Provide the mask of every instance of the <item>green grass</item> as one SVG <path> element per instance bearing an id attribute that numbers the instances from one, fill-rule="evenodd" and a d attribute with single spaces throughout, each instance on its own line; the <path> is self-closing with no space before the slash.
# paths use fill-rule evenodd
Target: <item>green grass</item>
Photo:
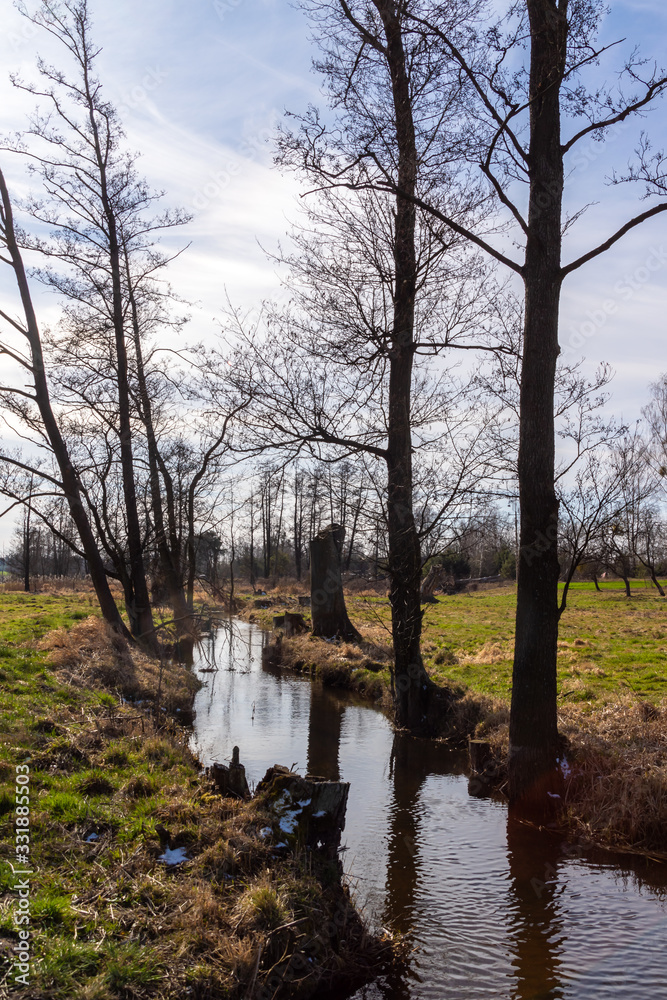
<path id="1" fill-rule="evenodd" d="M 159 672 L 153 660 L 134 654 L 134 674 L 105 632 L 86 623 L 65 648 L 66 656 L 89 658 L 83 636 L 93 634 L 97 642 L 92 655 L 106 657 L 104 674 L 82 674 L 78 662 L 57 671 L 37 644 L 47 631 L 74 626 L 98 612 L 87 594 L 39 595 L 0 592 L 0 681 L 3 695 L 0 710 L 0 949 L 7 956 L 18 939 L 13 891 L 14 779 L 17 763 L 30 765 L 31 942 L 33 958 L 29 995 L 45 1000 L 175 1000 L 186 995 L 244 997 L 264 925 L 312 910 L 312 936 L 343 905 L 341 884 L 326 902 L 324 884 L 297 860 L 275 858 L 258 831 L 268 822 L 260 804 L 225 800 L 214 794 L 187 747 L 188 734 L 170 720 L 158 731 L 147 716 L 142 727 L 136 720 L 137 708 L 120 704 L 122 677 L 130 685 L 140 673 L 149 704 L 155 698 Z M 236 933 L 235 902 L 247 891 L 259 893 L 255 902 L 263 921 L 253 930 Z M 186 866 L 170 869 L 160 863 L 165 827 L 172 846 L 185 846 L 189 860 Z M 166 664 L 163 690 L 195 690 L 183 677 L 183 667 Z M 254 885 L 273 867 L 280 892 L 277 909 Z M 326 948 L 321 963 L 331 971 L 346 963 Z M 107 689 L 89 686 L 91 676 L 107 677 Z M 281 958 L 269 950 L 266 956 L 267 969 Z M 261 968 L 256 982 L 259 990 L 265 970 Z M 55 649 L 59 656 L 64 648 L 59 637 Z M 286 942 L 275 940 L 281 952 Z"/>
<path id="2" fill-rule="evenodd" d="M 65 594 L 7 592 L 0 594 L 0 612 L 2 624 L 0 635 L 3 648 L 12 652 L 9 643 L 20 643 L 41 638 L 48 631 L 62 627 L 69 627 L 75 622 L 93 614 L 100 615 L 99 608 L 93 596 L 79 593 Z"/>
<path id="3" fill-rule="evenodd" d="M 632 597 L 627 599 L 621 583 L 605 581 L 599 594 L 592 583 L 575 583 L 570 589 L 567 608 L 561 618 L 558 669 L 559 696 L 564 700 L 604 704 L 620 692 L 635 694 L 639 699 L 656 702 L 667 696 L 667 601 L 641 581 L 634 581 Z M 506 699 L 510 698 L 516 588 L 509 586 L 450 596 L 438 596 L 437 603 L 424 605 L 423 645 L 425 661 L 433 677 L 441 682 L 449 681 L 475 691 Z M 378 616 L 388 625 L 389 614 L 385 598 L 349 597 L 347 606 L 356 622 L 376 624 Z"/>
<path id="4" fill-rule="evenodd" d="M 156 822 L 174 812 L 174 790 L 186 802 L 201 791 L 196 766 L 187 751 L 165 734 L 138 738 L 131 725 L 123 736 L 104 737 L 105 718 L 120 711 L 118 694 L 67 685 L 50 669 L 47 654 L 36 649 L 35 643 L 48 631 L 72 625 L 98 612 L 88 595 L 35 595 L 12 592 L 0 595 L 0 669 L 2 673 L 3 702 L 0 720 L 0 775 L 4 787 L 0 795 L 0 838 L 2 842 L 0 933 L 12 939 L 17 935 L 11 917 L 9 847 L 13 842 L 13 776 L 16 763 L 30 764 L 31 862 L 37 870 L 31 881 L 32 944 L 37 958 L 33 970 L 33 985 L 55 1000 L 80 997 L 116 998 L 154 995 L 163 976 L 162 961 L 151 946 L 127 940 L 130 925 L 128 909 L 123 905 L 123 892 L 133 903 L 132 880 L 122 866 L 138 851 L 163 873 L 155 859 L 160 851 Z M 97 841 L 85 842 L 91 831 L 98 833 Z M 190 818 L 191 809 L 181 802 L 181 810 Z M 90 905 L 98 897 L 101 906 Z"/>

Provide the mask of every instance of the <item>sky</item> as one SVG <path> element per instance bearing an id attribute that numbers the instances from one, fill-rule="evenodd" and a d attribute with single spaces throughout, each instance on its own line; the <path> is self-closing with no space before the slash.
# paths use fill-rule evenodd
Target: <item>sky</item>
<path id="1" fill-rule="evenodd" d="M 141 152 L 140 170 L 155 188 L 166 190 L 165 203 L 192 211 L 193 221 L 173 239 L 191 246 L 171 267 L 171 282 L 179 293 L 197 304 L 192 311 L 191 339 L 214 337 L 227 296 L 241 307 L 252 307 L 279 290 L 279 279 L 264 250 L 274 250 L 298 212 L 299 188 L 296 178 L 281 175 L 272 163 L 271 136 L 286 110 L 299 111 L 324 101 L 318 77 L 310 70 L 314 51 L 304 13 L 284 0 L 113 0 L 91 0 L 97 42 L 102 48 L 99 71 L 107 96 L 119 106 L 130 146 Z M 667 309 L 667 213 L 628 236 L 619 246 L 569 279 L 563 291 L 561 346 L 574 357 L 585 355 L 588 369 L 607 359 L 616 370 L 611 408 L 627 420 L 638 418 L 650 382 L 667 369 L 665 318 Z M 607 146 L 587 141 L 571 163 L 569 207 L 596 202 L 566 241 L 565 261 L 586 251 L 646 206 L 631 189 L 602 186 L 613 165 L 623 167 L 638 131 L 632 126 Z M 0 0 L 0 133 L 21 128 L 33 102 L 8 82 L 11 71 L 33 80 L 37 52 L 49 59 L 52 47 L 14 8 L 10 0 Z M 652 0 L 613 3 L 601 31 L 605 41 L 627 38 L 625 45 L 609 53 L 608 64 L 617 66 L 621 53 L 637 43 L 645 55 L 667 60 L 667 5 Z M 29 183 L 23 163 L 0 153 L 2 165 L 14 193 L 26 193 Z M 644 120 L 659 146 L 667 137 L 667 103 Z M 40 320 L 44 326 L 57 320 L 57 302 L 47 293 L 38 293 Z M 11 304 L 12 290 L 6 275 L 0 276 L 0 302 Z M 6 540 L 11 525 L 0 519 L 0 545 Z"/>

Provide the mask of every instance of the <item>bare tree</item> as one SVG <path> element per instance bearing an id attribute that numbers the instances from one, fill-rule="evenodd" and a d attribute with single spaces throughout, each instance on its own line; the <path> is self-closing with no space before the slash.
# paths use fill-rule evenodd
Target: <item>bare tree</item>
<path id="1" fill-rule="evenodd" d="M 85 493 L 79 476 L 71 461 L 69 451 L 52 403 L 45 365 L 42 341 L 25 269 L 15 230 L 11 203 L 4 176 L 0 170 L 0 238 L 2 247 L 6 254 L 1 259 L 13 269 L 22 305 L 25 323 L 13 319 L 4 313 L 0 315 L 11 331 L 27 342 L 28 355 L 4 341 L 0 346 L 0 352 L 19 366 L 20 370 L 27 373 L 32 383 L 33 392 L 17 387 L 2 387 L 4 404 L 21 419 L 38 413 L 41 444 L 51 449 L 58 470 L 59 478 L 41 469 L 28 466 L 23 460 L 6 453 L 1 457 L 15 467 L 35 474 L 37 478 L 64 494 L 77 530 L 103 616 L 120 634 L 128 634 L 110 590 L 105 567 L 86 508 Z"/>
<path id="2" fill-rule="evenodd" d="M 396 718 L 399 725 L 423 732 L 433 725 L 439 707 L 430 705 L 436 691 L 425 671 L 420 651 L 422 554 L 414 507 L 415 428 L 442 425 L 447 405 L 435 379 L 430 385 L 424 362 L 453 345 L 474 348 L 471 331 L 479 332 L 478 346 L 490 346 L 485 327 L 490 305 L 479 284 L 467 284 L 464 278 L 482 277 L 479 263 L 454 234 L 443 239 L 444 230 L 415 207 L 415 198 L 431 197 L 462 218 L 481 218 L 484 199 L 475 188 L 456 181 L 449 170 L 448 116 L 438 105 L 445 100 L 454 109 L 459 78 L 431 59 L 429 44 L 406 28 L 405 9 L 385 0 L 373 0 L 358 20 L 345 4 L 327 3 L 309 7 L 324 56 L 318 66 L 325 78 L 337 123 L 329 130 L 314 109 L 298 120 L 298 128 L 282 135 L 281 162 L 296 169 L 319 194 L 309 200 L 306 225 L 295 233 L 296 252 L 284 258 L 291 268 L 290 291 L 294 305 L 288 316 L 269 315 L 273 357 L 260 359 L 263 432 L 297 449 L 325 447 L 327 460 L 361 454 L 381 462 L 386 472 L 386 513 L 395 663 Z M 410 191 L 410 197 L 376 194 L 364 159 L 369 148 L 400 191 Z M 243 348 L 258 359 L 263 347 L 246 337 Z M 341 162 L 350 166 L 350 176 L 338 184 L 334 174 Z M 461 4 L 450 13 L 454 22 Z"/>
<path id="3" fill-rule="evenodd" d="M 464 23 L 451 27 L 449 3 L 425 11 L 409 6 L 406 15 L 415 30 L 441 42 L 442 56 L 458 68 L 469 87 L 469 126 L 462 131 L 461 144 L 470 163 L 476 163 L 524 243 L 522 260 L 501 251 L 479 227 L 472 227 L 401 185 L 375 161 L 377 185 L 426 210 L 451 231 L 465 237 L 522 279 L 525 291 L 521 387 L 520 435 L 518 460 L 521 519 L 515 650 L 510 731 L 510 799 L 541 811 L 549 804 L 544 790 L 557 780 L 558 741 L 556 665 L 559 610 L 558 593 L 558 503 L 555 486 L 554 387 L 558 354 L 558 320 L 563 280 L 614 246 L 627 233 L 667 209 L 667 203 L 658 200 L 626 222 L 602 242 L 564 265 L 561 258 L 563 233 L 583 212 L 564 218 L 563 201 L 567 157 L 585 138 L 603 138 L 616 125 L 640 113 L 666 90 L 667 76 L 649 69 L 634 51 L 627 60 L 619 80 L 609 86 L 602 79 L 589 91 L 581 74 L 598 62 L 606 47 L 596 45 L 596 33 L 606 6 L 595 0 L 525 0 L 507 5 L 506 12 L 483 37 Z M 637 163 L 622 180 L 641 179 L 652 198 L 665 193 L 662 159 L 651 155 L 646 141 L 637 150 Z M 528 211 L 525 215 L 515 189 L 520 182 L 528 185 Z M 561 133 L 564 118 L 571 131 L 566 138 Z M 623 93 L 623 78 L 632 92 Z"/>

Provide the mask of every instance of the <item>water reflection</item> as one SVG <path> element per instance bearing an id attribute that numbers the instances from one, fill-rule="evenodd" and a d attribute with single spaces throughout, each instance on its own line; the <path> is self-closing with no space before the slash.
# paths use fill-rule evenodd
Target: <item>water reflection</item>
<path id="1" fill-rule="evenodd" d="M 560 954 L 563 943 L 563 930 L 558 908 L 558 897 L 563 888 L 559 882 L 557 865 L 561 855 L 560 846 L 550 835 L 508 817 L 507 830 L 507 845 L 510 882 L 508 909 L 513 916 L 512 931 L 514 958 L 512 964 L 516 971 L 516 985 L 512 995 L 513 1000 L 559 1000 L 563 997 L 560 974 Z"/>
<path id="2" fill-rule="evenodd" d="M 394 735 L 387 719 L 369 706 L 278 670 L 262 670 L 261 653 L 267 634 L 245 623 L 235 623 L 233 629 L 218 631 L 198 661 L 204 686 L 197 696 L 194 744 L 203 762 L 229 759 L 233 745 L 239 745 L 250 783 L 256 783 L 273 762 L 351 782 L 343 856 L 357 899 L 374 923 L 405 935 L 411 948 L 407 972 L 374 983 L 355 994 L 356 1000 L 615 1000 L 655 1000 L 667 995 L 667 908 L 665 901 L 666 869 L 571 849 L 531 827 L 509 821 L 502 802 L 469 797 L 462 758 L 443 746 Z"/>
<path id="3" fill-rule="evenodd" d="M 318 684 L 311 684 L 310 689 L 310 702 L 308 728 L 307 769 L 310 775 L 322 777 L 336 782 L 341 779 L 339 761 L 342 722 L 344 706 L 340 699 Z"/>

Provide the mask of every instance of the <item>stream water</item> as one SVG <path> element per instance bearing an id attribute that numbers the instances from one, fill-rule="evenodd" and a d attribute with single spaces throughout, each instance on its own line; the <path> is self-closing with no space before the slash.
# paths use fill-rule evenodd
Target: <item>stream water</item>
<path id="1" fill-rule="evenodd" d="M 443 747 L 394 735 L 386 717 L 368 705 L 282 671 L 262 669 L 261 649 L 269 637 L 256 626 L 236 621 L 212 634 L 201 646 L 194 665 L 204 683 L 196 698 L 193 746 L 203 763 L 230 760 L 232 747 L 238 744 L 251 788 L 274 762 L 351 783 L 342 855 L 356 902 L 374 925 L 403 933 L 412 947 L 410 965 L 401 976 L 379 980 L 353 994 L 359 1000 L 667 1000 L 667 865 L 586 850 L 509 821 L 503 802 L 469 797 L 463 757 Z"/>

